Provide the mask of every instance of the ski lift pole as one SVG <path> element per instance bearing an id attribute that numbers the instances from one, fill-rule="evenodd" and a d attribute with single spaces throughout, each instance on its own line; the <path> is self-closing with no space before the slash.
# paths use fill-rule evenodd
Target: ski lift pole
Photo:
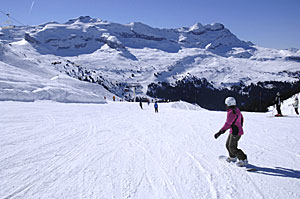
<path id="1" fill-rule="evenodd" d="M 131 83 L 126 86 L 129 88 L 133 88 L 133 101 L 136 102 L 136 90 L 138 86 L 139 85 L 135 83 Z"/>
<path id="2" fill-rule="evenodd" d="M 136 102 L 136 87 L 134 85 L 134 102 Z"/>
<path id="3" fill-rule="evenodd" d="M 262 92 L 260 90 L 259 97 L 259 111 L 261 111 L 261 109 L 262 107 L 261 108 L 262 103 L 261 99 L 262 101 Z"/>
<path id="4" fill-rule="evenodd" d="M 26 26 L 25 24 L 16 19 L 11 16 L 9 16 L 11 15 L 0 10 L 0 14 L 1 13 L 7 16 L 8 18 L 13 20 L 21 25 Z"/>

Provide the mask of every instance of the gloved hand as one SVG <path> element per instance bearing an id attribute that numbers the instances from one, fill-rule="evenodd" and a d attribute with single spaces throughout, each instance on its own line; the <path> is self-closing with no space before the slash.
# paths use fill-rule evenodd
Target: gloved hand
<path id="1" fill-rule="evenodd" d="M 216 140 L 220 135 L 224 133 L 224 132 L 220 130 L 221 131 L 217 132 L 214 136 Z"/>
<path id="2" fill-rule="evenodd" d="M 215 140 L 216 139 L 222 134 L 219 132 L 217 132 L 214 136 Z"/>

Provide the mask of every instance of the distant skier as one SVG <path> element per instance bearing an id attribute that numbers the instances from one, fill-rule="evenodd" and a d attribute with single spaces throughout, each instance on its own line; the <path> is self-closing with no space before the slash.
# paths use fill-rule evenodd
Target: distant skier
<path id="1" fill-rule="evenodd" d="M 276 110 L 277 110 L 277 114 L 275 115 L 276 117 L 281 116 L 282 116 L 281 107 L 282 101 L 280 93 L 281 92 L 277 92 L 274 102 L 275 102 Z"/>
<path id="2" fill-rule="evenodd" d="M 158 113 L 158 107 L 157 100 L 154 104 L 155 112 L 156 113 Z"/>
<path id="3" fill-rule="evenodd" d="M 294 103 L 293 101 L 292 105 L 294 108 L 297 115 L 299 115 L 298 108 L 299 102 L 298 97 L 297 95 L 294 99 Z"/>
<path id="4" fill-rule="evenodd" d="M 244 166 L 248 164 L 247 156 L 242 150 L 237 148 L 238 146 L 238 142 L 243 134 L 243 116 L 240 111 L 236 106 L 236 102 L 235 98 L 231 97 L 227 97 L 225 100 L 226 107 L 227 111 L 227 117 L 226 121 L 224 125 L 219 131 L 219 132 L 214 135 L 215 139 L 217 139 L 220 135 L 225 133 L 226 130 L 230 129 L 230 132 L 226 142 L 226 147 L 228 151 L 229 155 L 229 157 L 225 160 L 228 162 L 236 162 L 238 158 L 240 160 L 239 161 L 236 166 Z"/>
<path id="5" fill-rule="evenodd" d="M 140 100 L 139 104 L 141 109 L 143 109 L 142 102 L 142 100 Z"/>

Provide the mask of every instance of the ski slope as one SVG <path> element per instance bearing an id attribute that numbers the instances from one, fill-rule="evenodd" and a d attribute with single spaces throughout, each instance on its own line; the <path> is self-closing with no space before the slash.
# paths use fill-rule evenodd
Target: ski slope
<path id="1" fill-rule="evenodd" d="M 20 101 L 24 102 L 40 100 L 49 100 L 67 103 L 106 103 L 104 96 L 112 98 L 113 94 L 106 90 L 103 86 L 82 81 L 80 81 L 56 70 L 48 64 L 44 63 L 50 63 L 51 57 L 47 57 L 38 55 L 33 52 L 28 55 L 19 51 L 24 41 L 20 41 L 16 46 L 16 50 L 10 48 L 9 44 L 7 48 L 0 45 L 0 101 Z"/>
<path id="2" fill-rule="evenodd" d="M 218 155 L 227 155 L 225 147 L 227 133 L 215 141 L 213 135 L 222 127 L 227 113 L 208 111 L 193 105 L 182 102 L 159 104 L 159 114 L 154 113 L 153 105 L 144 104 L 144 110 L 140 109 L 138 103 L 116 102 L 109 102 L 105 104 L 68 104 L 45 101 L 36 102 L 0 102 L 0 121 L 1 125 L 0 138 L 0 198 L 24 198 L 28 199 L 43 198 L 120 198 L 159 199 L 172 198 L 176 199 L 223 198 L 290 198 L 300 198 L 300 141 L 299 130 L 300 126 L 299 117 L 288 113 L 290 117 L 278 118 L 270 117 L 271 112 L 267 113 L 243 113 L 245 120 L 244 128 L 245 134 L 240 141 L 240 147 L 247 153 L 249 162 L 257 168 L 257 172 L 249 172 L 218 160 Z"/>

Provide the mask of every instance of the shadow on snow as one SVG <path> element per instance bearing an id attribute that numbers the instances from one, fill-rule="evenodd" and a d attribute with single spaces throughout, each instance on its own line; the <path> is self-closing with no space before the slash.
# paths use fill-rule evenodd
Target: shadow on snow
<path id="1" fill-rule="evenodd" d="M 260 167 L 251 164 L 247 165 L 247 168 L 255 169 L 257 170 L 252 172 L 257 173 L 271 176 L 286 177 L 291 178 L 300 179 L 300 172 L 299 170 L 295 170 L 281 167 L 270 168 L 264 167 Z"/>

